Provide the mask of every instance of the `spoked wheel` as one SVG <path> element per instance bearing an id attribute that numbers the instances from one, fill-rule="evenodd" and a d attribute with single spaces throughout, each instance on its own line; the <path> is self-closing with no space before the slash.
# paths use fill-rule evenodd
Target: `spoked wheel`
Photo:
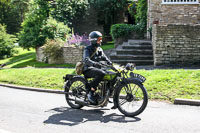
<path id="1" fill-rule="evenodd" d="M 131 81 L 126 84 L 122 85 L 118 91 L 116 96 L 117 96 L 116 102 L 118 106 L 119 111 L 125 115 L 128 116 L 132 117 L 138 115 L 143 112 L 147 105 L 148 99 L 147 91 L 146 90 L 142 84 L 137 83 L 133 81 Z"/>
<path id="2" fill-rule="evenodd" d="M 70 107 L 77 109 L 79 109 L 83 107 L 83 105 L 76 104 L 74 100 L 77 99 L 82 100 L 84 100 L 86 93 L 86 87 L 85 83 L 86 83 L 84 79 L 77 77 L 78 78 L 74 78 L 71 80 L 71 84 L 69 88 L 66 87 L 65 90 L 65 92 L 68 92 L 68 94 L 65 94 L 65 96 L 66 100 Z M 72 98 L 73 100 L 71 100 Z"/>

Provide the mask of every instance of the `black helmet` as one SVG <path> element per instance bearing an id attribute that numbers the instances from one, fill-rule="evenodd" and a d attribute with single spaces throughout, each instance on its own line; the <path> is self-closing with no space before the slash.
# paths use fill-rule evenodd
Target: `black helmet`
<path id="1" fill-rule="evenodd" d="M 98 31 L 92 31 L 89 35 L 89 40 L 91 41 L 92 45 L 98 46 L 97 45 L 97 41 L 99 37 L 102 37 L 102 34 Z"/>

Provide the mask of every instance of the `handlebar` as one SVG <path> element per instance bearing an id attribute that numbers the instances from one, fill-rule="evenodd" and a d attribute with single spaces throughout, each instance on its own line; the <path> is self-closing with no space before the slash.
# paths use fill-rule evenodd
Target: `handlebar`
<path id="1" fill-rule="evenodd" d="M 103 67 L 104 67 L 112 69 L 113 71 L 118 72 L 118 71 L 113 65 L 109 65 L 101 63 L 99 64 Z"/>
<path id="2" fill-rule="evenodd" d="M 135 69 L 136 65 L 132 63 L 125 64 L 127 65 L 123 67 L 119 66 L 121 67 L 111 65 L 107 65 L 107 64 L 100 63 L 102 67 L 108 67 L 114 71 L 117 72 L 119 72 L 119 68 L 121 72 L 121 69 L 123 71 L 124 70 L 133 71 Z"/>

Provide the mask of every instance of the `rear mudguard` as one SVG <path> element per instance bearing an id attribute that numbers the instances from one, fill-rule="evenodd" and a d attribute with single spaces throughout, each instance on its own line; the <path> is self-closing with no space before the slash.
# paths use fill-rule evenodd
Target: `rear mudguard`
<path id="1" fill-rule="evenodd" d="M 64 84 L 63 88 L 66 89 L 70 87 L 71 85 L 71 80 L 75 78 L 81 78 L 85 80 L 86 79 L 82 76 L 70 74 L 68 74 L 63 77 L 65 83 Z"/>
<path id="2" fill-rule="evenodd" d="M 125 84 L 130 82 L 131 81 L 132 81 L 137 84 L 142 84 L 143 82 L 138 78 L 123 78 L 125 79 L 121 79 L 123 80 L 119 82 L 118 83 L 116 86 L 113 99 L 114 103 L 114 107 L 111 108 L 116 109 L 118 107 L 117 104 L 117 94 L 120 88 Z"/>

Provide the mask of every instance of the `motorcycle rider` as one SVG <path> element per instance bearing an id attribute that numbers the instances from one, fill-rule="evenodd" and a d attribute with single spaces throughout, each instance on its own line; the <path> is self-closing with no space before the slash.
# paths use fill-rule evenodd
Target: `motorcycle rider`
<path id="1" fill-rule="evenodd" d="M 102 70 L 101 67 L 102 66 L 100 62 L 101 61 L 106 61 L 108 65 L 112 65 L 112 63 L 107 57 L 104 53 L 102 48 L 99 46 L 101 46 L 102 38 L 102 34 L 98 31 L 92 31 L 89 35 L 89 39 L 91 44 L 84 49 L 83 58 L 83 62 L 84 60 L 85 64 L 83 68 L 83 73 L 85 77 L 95 78 L 94 79 L 94 80 L 90 82 L 89 87 L 87 87 L 88 91 L 89 91 L 87 96 L 90 103 L 95 104 L 96 104 L 96 102 L 94 98 L 94 93 L 98 85 L 102 80 L 106 73 L 106 71 Z"/>

